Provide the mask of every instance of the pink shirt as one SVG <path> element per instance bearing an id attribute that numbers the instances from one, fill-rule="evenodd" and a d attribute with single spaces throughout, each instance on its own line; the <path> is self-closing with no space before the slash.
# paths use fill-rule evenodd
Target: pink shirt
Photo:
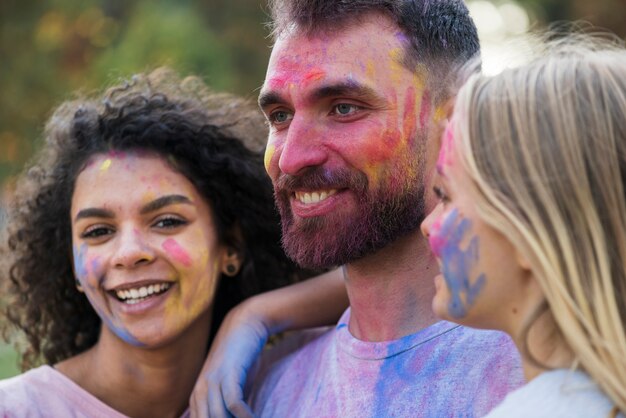
<path id="1" fill-rule="evenodd" d="M 5 418 L 65 417 L 96 418 L 100 417 L 115 418 L 129 418 L 110 407 L 82 388 L 67 377 L 50 366 L 44 365 L 12 378 L 0 381 L 0 417 Z M 189 417 L 189 411 L 186 411 L 181 418 Z"/>

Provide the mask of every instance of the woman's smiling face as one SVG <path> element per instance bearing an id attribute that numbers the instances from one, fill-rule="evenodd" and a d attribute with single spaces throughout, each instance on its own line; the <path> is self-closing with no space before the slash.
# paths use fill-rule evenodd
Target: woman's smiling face
<path id="1" fill-rule="evenodd" d="M 524 297 L 524 270 L 520 267 L 514 247 L 506 237 L 485 222 L 479 215 L 471 193 L 475 188 L 459 158 L 453 132 L 449 124 L 444 135 L 437 165 L 437 176 L 435 191 L 441 201 L 422 223 L 422 231 L 428 237 L 431 248 L 441 267 L 441 274 L 435 278 L 436 292 L 432 305 L 435 314 L 442 318 L 474 327 L 507 330 L 511 319 L 515 320 L 521 304 L 520 298 Z"/>
<path id="2" fill-rule="evenodd" d="M 71 205 L 71 216 L 75 274 L 85 294 L 103 322 L 106 328 L 128 343 L 139 346 L 156 347 L 173 340 L 195 324 L 200 328 L 209 328 L 210 313 L 219 277 L 226 255 L 226 248 L 219 243 L 209 205 L 186 177 L 176 171 L 162 158 L 155 154 L 131 152 L 126 153 L 114 152 L 94 156 L 77 178 Z"/>

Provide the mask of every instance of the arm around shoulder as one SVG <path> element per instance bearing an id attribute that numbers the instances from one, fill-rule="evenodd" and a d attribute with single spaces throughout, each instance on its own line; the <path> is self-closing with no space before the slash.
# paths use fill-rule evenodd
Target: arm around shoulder
<path id="1" fill-rule="evenodd" d="M 229 413 L 237 417 L 251 417 L 252 413 L 243 400 L 243 389 L 249 371 L 261 352 L 269 336 L 279 332 L 333 324 L 337 321 L 341 314 L 349 305 L 341 269 L 338 269 L 299 283 L 249 298 L 233 309 L 225 318 L 215 338 L 191 397 L 190 405 L 192 417 L 228 417 Z"/>

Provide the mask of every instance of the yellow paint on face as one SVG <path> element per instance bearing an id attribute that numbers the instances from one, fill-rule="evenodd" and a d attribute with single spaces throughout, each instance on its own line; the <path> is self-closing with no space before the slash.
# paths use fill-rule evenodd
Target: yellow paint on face
<path id="1" fill-rule="evenodd" d="M 111 159 L 107 159 L 101 164 L 100 169 L 100 171 L 105 171 L 109 169 L 112 164 L 112 160 Z"/>
<path id="2" fill-rule="evenodd" d="M 425 88 L 426 84 L 425 83 L 425 76 L 418 72 L 419 73 L 414 73 L 413 79 L 413 83 L 416 88 L 416 90 L 420 92 L 420 94 L 422 93 Z"/>
<path id="3" fill-rule="evenodd" d="M 266 147 L 265 153 L 264 156 L 264 164 L 266 171 L 270 172 L 269 171 L 270 164 L 276 150 L 274 145 L 272 143 L 268 143 Z"/>
<path id="4" fill-rule="evenodd" d="M 221 268 L 218 258 L 211 259 L 209 252 L 206 248 L 201 253 L 197 259 L 193 260 L 193 266 L 187 271 L 191 274 L 197 273 L 198 270 L 204 270 L 210 273 L 201 279 L 192 284 L 190 280 L 184 280 L 180 282 L 180 286 L 186 288 L 178 298 L 170 298 L 165 307 L 165 328 L 177 327 L 181 323 L 188 323 L 195 318 L 202 314 L 202 311 L 207 308 L 207 300 L 211 301 L 215 296 L 218 281 L 221 274 L 220 268 Z M 208 302 L 208 309 L 212 310 L 213 302 Z M 193 285 L 193 289 L 188 287 Z"/>
<path id="5" fill-rule="evenodd" d="M 446 110 L 445 106 L 440 105 L 435 108 L 434 117 L 434 122 L 437 123 L 445 119 L 446 117 Z"/>
<path id="6" fill-rule="evenodd" d="M 374 62 L 372 62 L 371 60 L 367 62 L 366 67 L 366 76 L 371 79 L 375 78 L 376 71 L 375 68 Z"/>
<path id="7" fill-rule="evenodd" d="M 142 201 L 145 205 L 146 204 L 156 199 L 157 195 L 152 191 L 147 191 L 142 197 Z"/>
<path id="8" fill-rule="evenodd" d="M 402 60 L 404 55 L 404 50 L 399 47 L 397 48 L 392 48 L 388 54 L 390 61 L 391 78 L 394 83 L 400 83 L 404 71 L 406 71 L 402 64 Z"/>

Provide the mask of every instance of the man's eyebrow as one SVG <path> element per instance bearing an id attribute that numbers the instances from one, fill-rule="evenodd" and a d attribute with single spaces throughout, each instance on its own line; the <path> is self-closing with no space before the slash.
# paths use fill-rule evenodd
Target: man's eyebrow
<path id="1" fill-rule="evenodd" d="M 278 93 L 270 91 L 261 92 L 259 96 L 258 103 L 260 108 L 263 109 L 269 106 L 277 104 L 287 104 L 287 101 L 282 98 Z"/>
<path id="2" fill-rule="evenodd" d="M 176 204 L 194 204 L 188 197 L 181 195 L 167 195 L 156 199 L 148 203 L 141 208 L 140 214 L 146 214 L 160 209 L 169 205 Z"/>
<path id="3" fill-rule="evenodd" d="M 321 86 L 312 93 L 311 98 L 315 100 L 338 96 L 346 96 L 359 99 L 374 100 L 385 100 L 373 88 L 356 82 L 340 82 L 338 83 Z"/>
<path id="4" fill-rule="evenodd" d="M 98 208 L 87 208 L 79 211 L 75 217 L 74 222 L 76 222 L 81 219 L 86 218 L 94 217 L 101 218 L 106 218 L 110 219 L 114 218 L 114 213 L 108 209 Z"/>

